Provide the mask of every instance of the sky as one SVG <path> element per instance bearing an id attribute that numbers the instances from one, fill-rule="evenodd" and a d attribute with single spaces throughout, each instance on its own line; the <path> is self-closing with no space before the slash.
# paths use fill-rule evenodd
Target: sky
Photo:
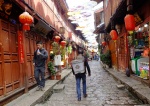
<path id="1" fill-rule="evenodd" d="M 85 5 L 83 4 L 87 2 L 91 0 L 66 0 L 67 4 L 68 4 L 69 8 L 80 5 Z"/>
<path id="2" fill-rule="evenodd" d="M 94 34 L 93 33 L 95 29 L 94 24 L 94 11 L 96 11 L 98 9 L 103 7 L 103 3 L 101 3 L 97 4 L 97 2 L 89 0 L 66 0 L 67 4 L 69 8 L 69 11 L 75 11 L 80 13 L 81 14 L 77 16 L 80 18 L 77 18 L 76 15 L 74 16 L 71 15 L 70 18 L 73 17 L 73 18 L 75 17 L 76 18 L 75 21 L 79 22 L 76 24 L 80 26 L 78 27 L 83 26 L 84 26 L 84 29 L 81 30 L 81 32 L 85 32 L 86 30 L 86 33 L 83 33 L 83 35 L 86 39 L 87 40 L 92 44 L 92 43 L 96 42 L 96 38 L 95 40 L 96 35 Z M 72 21 L 74 21 L 73 19 Z"/>

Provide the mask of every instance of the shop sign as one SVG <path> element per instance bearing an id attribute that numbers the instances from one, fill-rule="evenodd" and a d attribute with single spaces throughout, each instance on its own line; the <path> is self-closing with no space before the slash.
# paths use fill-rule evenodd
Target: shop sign
<path id="1" fill-rule="evenodd" d="M 36 25 L 35 23 L 35 26 L 32 30 L 38 34 L 46 38 L 46 35 L 51 31 L 52 31 L 51 27 L 46 24 L 46 23 L 41 20 L 40 19 Z"/>
<path id="2" fill-rule="evenodd" d="M 134 15 L 136 26 L 143 22 L 143 21 L 140 16 L 136 13 Z"/>
<path id="3" fill-rule="evenodd" d="M 22 31 L 18 31 L 18 47 L 19 59 L 20 63 L 24 63 L 24 54 L 23 41 L 23 32 Z"/>

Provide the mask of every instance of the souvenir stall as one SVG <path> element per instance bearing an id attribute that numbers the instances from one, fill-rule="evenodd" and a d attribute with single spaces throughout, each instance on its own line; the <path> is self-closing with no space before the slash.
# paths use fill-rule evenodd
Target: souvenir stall
<path id="1" fill-rule="evenodd" d="M 131 36 L 128 37 L 129 41 L 130 49 L 131 67 L 132 70 L 135 75 L 143 79 L 148 79 L 149 75 L 149 23 L 145 23 L 147 24 L 141 25 L 137 28 L 136 29 L 135 31 L 130 33 Z"/>

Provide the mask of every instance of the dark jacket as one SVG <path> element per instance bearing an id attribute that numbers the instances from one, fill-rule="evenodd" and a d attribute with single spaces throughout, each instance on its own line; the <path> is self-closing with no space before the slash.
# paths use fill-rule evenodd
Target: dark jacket
<path id="1" fill-rule="evenodd" d="M 48 57 L 48 55 L 47 51 L 43 48 L 44 49 L 40 49 L 40 53 L 42 54 L 38 55 L 37 54 L 37 49 L 34 53 L 33 63 L 35 63 L 35 67 L 45 67 L 45 64 Z"/>

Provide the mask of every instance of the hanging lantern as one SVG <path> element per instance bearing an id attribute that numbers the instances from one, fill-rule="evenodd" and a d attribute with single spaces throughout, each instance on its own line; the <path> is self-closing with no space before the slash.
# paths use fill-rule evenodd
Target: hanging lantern
<path id="1" fill-rule="evenodd" d="M 135 29 L 135 19 L 133 15 L 129 14 L 127 15 L 126 15 L 124 19 L 125 23 L 126 30 L 129 31 L 134 31 Z"/>
<path id="2" fill-rule="evenodd" d="M 60 43 L 62 47 L 65 47 L 66 45 L 66 41 L 61 41 L 61 43 Z"/>
<path id="3" fill-rule="evenodd" d="M 34 23 L 33 22 L 33 18 L 28 12 L 24 12 L 19 16 L 19 20 L 23 25 L 23 30 L 30 30 L 30 24 Z"/>
<path id="4" fill-rule="evenodd" d="M 55 42 L 59 42 L 60 40 L 60 36 L 55 36 L 54 40 Z"/>
<path id="5" fill-rule="evenodd" d="M 111 30 L 110 35 L 112 39 L 113 40 L 117 40 L 118 36 L 117 32 L 115 31 L 117 30 Z"/>
<path id="6" fill-rule="evenodd" d="M 102 42 L 103 47 L 104 46 L 108 44 L 106 42 Z"/>

